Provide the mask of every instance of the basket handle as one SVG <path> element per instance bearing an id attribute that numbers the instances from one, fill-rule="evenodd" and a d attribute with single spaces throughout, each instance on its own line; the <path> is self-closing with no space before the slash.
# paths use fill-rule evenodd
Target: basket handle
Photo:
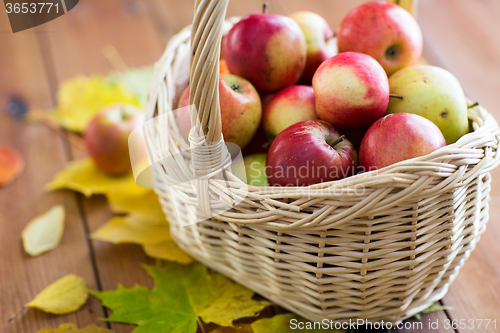
<path id="1" fill-rule="evenodd" d="M 215 143 L 221 141 L 222 128 L 219 98 L 219 69 L 220 63 L 221 41 L 223 34 L 223 26 L 229 0 L 196 0 L 195 5 L 195 12 L 191 35 L 190 91 L 189 102 L 190 105 L 195 105 L 198 115 L 191 113 L 191 123 L 195 126 L 200 125 L 199 134 L 203 133 L 207 144 Z"/>

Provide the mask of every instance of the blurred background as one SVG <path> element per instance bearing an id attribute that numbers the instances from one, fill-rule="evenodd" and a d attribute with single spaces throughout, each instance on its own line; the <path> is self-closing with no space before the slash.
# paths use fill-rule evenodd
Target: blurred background
<path id="1" fill-rule="evenodd" d="M 0 332 L 28 332 L 69 321 L 85 325 L 105 316 L 98 300 L 91 299 L 82 311 L 62 318 L 35 312 L 27 313 L 23 320 L 7 326 L 6 319 L 36 292 L 66 271 L 76 273 L 88 280 L 89 288 L 106 290 L 115 288 L 119 282 L 129 287 L 136 283 L 151 285 L 151 281 L 136 263 L 151 261 L 133 245 L 114 246 L 89 240 L 87 235 L 112 216 L 102 197 L 86 199 L 78 195 L 57 192 L 46 194 L 43 188 L 68 161 L 83 157 L 85 152 L 71 144 L 71 138 L 39 124 L 29 123 L 11 116 L 12 104 L 43 110 L 54 108 L 59 84 L 78 75 L 107 74 L 114 70 L 122 70 L 151 65 L 160 57 L 169 38 L 193 21 L 194 0 L 80 0 L 79 4 L 68 13 L 52 21 L 34 28 L 13 34 L 5 11 L 0 12 L 0 144 L 17 148 L 26 159 L 26 170 L 15 183 L 0 190 Z M 419 0 L 418 20 L 424 35 L 424 57 L 427 62 L 447 69 L 457 77 L 469 98 L 481 104 L 500 120 L 500 0 Z M 432 314 L 430 318 L 470 319 L 474 318 L 497 319 L 500 329 L 500 244 L 497 240 L 500 230 L 500 168 L 493 172 L 492 196 L 488 230 L 443 301 L 455 309 Z M 26 222 L 52 205 L 63 202 L 68 211 L 65 251 L 53 251 L 35 262 L 22 253 L 19 235 Z M 268 12 L 286 15 L 299 10 L 312 11 L 324 16 L 334 31 L 349 10 L 365 1 L 359 0 L 270 0 Z M 241 16 L 262 11 L 262 0 L 231 0 L 228 16 Z M 114 332 L 129 332 L 132 328 L 113 324 Z M 476 332 L 467 328 L 459 332 Z"/>

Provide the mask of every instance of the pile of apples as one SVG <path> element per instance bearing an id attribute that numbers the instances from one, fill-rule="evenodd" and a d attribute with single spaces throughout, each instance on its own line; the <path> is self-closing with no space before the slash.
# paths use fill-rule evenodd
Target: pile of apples
<path id="1" fill-rule="evenodd" d="M 242 19 L 223 37 L 220 81 L 219 85 L 223 136 L 226 142 L 238 144 L 243 150 L 249 184 L 260 186 L 270 185 L 293 186 L 309 185 L 341 179 L 358 173 L 379 169 L 404 160 L 425 155 L 454 142 L 469 131 L 466 99 L 458 80 L 444 69 L 426 65 L 417 65 L 422 53 L 422 33 L 415 19 L 404 9 L 392 3 L 378 1 L 365 3 L 355 8 L 344 18 L 337 31 L 336 39 L 326 21 L 314 12 L 300 12 L 287 16 L 263 13 L 250 15 Z M 177 116 L 180 132 L 187 140 L 191 127 L 188 108 L 189 94 L 189 86 L 181 96 Z"/>

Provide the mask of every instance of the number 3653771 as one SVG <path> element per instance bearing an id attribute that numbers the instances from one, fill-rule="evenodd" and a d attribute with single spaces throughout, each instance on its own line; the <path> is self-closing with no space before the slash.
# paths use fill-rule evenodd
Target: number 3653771
<path id="1" fill-rule="evenodd" d="M 45 13 L 49 13 L 52 11 L 59 12 L 59 4 L 49 3 L 30 3 L 5 3 L 7 14 L 14 13 L 29 13 L 34 14 L 38 13 L 40 14 Z"/>

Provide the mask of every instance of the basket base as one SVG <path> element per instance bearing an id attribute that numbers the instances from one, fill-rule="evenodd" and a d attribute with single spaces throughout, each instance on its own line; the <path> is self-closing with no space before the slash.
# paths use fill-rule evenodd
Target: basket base
<path id="1" fill-rule="evenodd" d="M 432 295 L 421 302 L 414 302 L 403 313 L 398 316 L 392 316 L 375 320 L 369 320 L 369 322 L 379 322 L 383 320 L 386 323 L 390 322 L 395 325 L 416 315 L 444 297 L 448 291 L 450 285 L 459 273 L 457 268 L 454 273 L 450 275 L 447 282 L 433 291 Z M 332 320 L 327 316 L 323 316 L 319 313 L 309 312 L 297 307 L 283 299 L 275 296 L 266 292 L 264 288 L 260 287 L 258 281 L 253 282 L 245 278 L 244 286 L 250 289 L 283 308 L 314 322 L 320 322 L 325 319 Z M 235 271 L 226 266 L 214 265 L 206 258 L 185 247 L 183 243 L 176 240 L 174 234 L 171 234 L 174 240 L 182 250 L 190 254 L 193 258 L 202 263 L 211 269 L 224 275 L 238 283 L 242 277 Z M 348 318 L 343 320 L 333 320 L 333 322 L 349 322 Z M 360 319 L 367 320 L 364 318 L 349 318 L 353 321 Z"/>

